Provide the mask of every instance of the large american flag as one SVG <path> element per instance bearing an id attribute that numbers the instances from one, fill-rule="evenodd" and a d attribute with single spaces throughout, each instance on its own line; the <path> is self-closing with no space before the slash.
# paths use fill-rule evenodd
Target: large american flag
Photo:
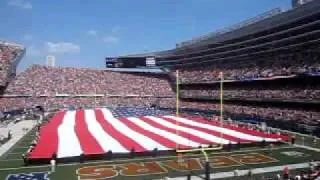
<path id="1" fill-rule="evenodd" d="M 156 148 L 159 150 L 172 150 L 178 145 L 182 148 L 189 148 L 217 144 L 225 144 L 243 142 L 247 143 L 254 142 L 260 142 L 264 140 L 268 142 L 274 142 L 286 140 L 286 136 L 261 132 L 224 124 L 222 127 L 218 121 L 209 121 L 201 117 L 189 116 L 178 117 L 167 112 L 153 109 L 143 108 L 137 108 L 120 107 L 116 108 L 98 108 L 92 109 L 62 110 L 56 113 L 49 122 L 40 129 L 40 137 L 36 146 L 29 156 L 30 159 L 47 158 L 51 158 L 54 153 L 59 158 L 74 157 L 83 154 L 87 155 L 100 154 L 104 154 L 110 150 L 114 153 L 129 153 L 133 147 L 136 152 L 150 151 Z"/>

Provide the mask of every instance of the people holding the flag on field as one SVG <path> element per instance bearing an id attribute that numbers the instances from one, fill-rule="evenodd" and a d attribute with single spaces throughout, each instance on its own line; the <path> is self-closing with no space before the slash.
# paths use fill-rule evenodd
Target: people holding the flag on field
<path id="1" fill-rule="evenodd" d="M 54 173 L 56 168 L 56 160 L 55 159 L 51 159 L 50 161 L 51 169 L 51 173 Z"/>
<path id="2" fill-rule="evenodd" d="M 291 144 L 294 145 L 295 143 L 296 138 L 294 134 L 291 138 Z"/>
<path id="3" fill-rule="evenodd" d="M 283 171 L 283 179 L 285 180 L 289 179 L 289 170 L 288 165 L 285 165 Z"/>
<path id="4" fill-rule="evenodd" d="M 8 132 L 8 137 L 7 137 L 9 141 L 12 137 L 12 134 L 10 129 Z"/>
<path id="5" fill-rule="evenodd" d="M 28 164 L 28 160 L 25 154 L 22 154 L 22 158 L 25 166 L 29 165 Z"/>
<path id="6" fill-rule="evenodd" d="M 239 171 L 240 170 L 236 169 L 234 171 L 234 177 L 238 177 L 240 174 L 239 175 Z"/>

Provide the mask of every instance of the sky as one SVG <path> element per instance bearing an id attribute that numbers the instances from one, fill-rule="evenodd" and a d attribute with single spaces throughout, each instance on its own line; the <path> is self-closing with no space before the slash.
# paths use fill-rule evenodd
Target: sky
<path id="1" fill-rule="evenodd" d="M 170 49 L 174 48 L 176 43 L 191 39 L 240 22 L 277 7 L 288 10 L 291 6 L 291 0 L 89 0 L 0 0 L 0 39 L 18 43 L 26 47 L 27 53 L 18 66 L 18 71 L 22 71 L 33 64 L 45 64 L 47 55 L 55 56 L 57 66 L 103 68 L 105 64 L 104 57 L 109 57 Z"/>

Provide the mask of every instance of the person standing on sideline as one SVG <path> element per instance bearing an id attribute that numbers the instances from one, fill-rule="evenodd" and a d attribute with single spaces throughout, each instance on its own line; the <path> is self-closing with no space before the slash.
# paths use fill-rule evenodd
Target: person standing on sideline
<path id="1" fill-rule="evenodd" d="M 56 164 L 56 160 L 55 159 L 51 159 L 50 163 L 51 165 L 51 173 L 54 173 L 55 172 Z"/>

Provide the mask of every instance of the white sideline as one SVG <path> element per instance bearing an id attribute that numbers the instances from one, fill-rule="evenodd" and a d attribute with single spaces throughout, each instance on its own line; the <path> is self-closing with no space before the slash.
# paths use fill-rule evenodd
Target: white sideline
<path id="1" fill-rule="evenodd" d="M 285 165 L 280 165 L 282 166 L 275 166 L 262 168 L 258 168 L 252 169 L 252 174 L 260 174 L 274 172 L 282 171 L 284 169 Z M 210 174 L 210 179 L 218 179 L 231 177 L 235 177 L 234 175 L 234 171 L 230 171 L 226 172 L 214 173 Z M 289 169 L 297 169 L 308 168 L 310 167 L 309 163 L 300 163 L 296 164 L 291 164 L 287 165 Z M 248 175 L 249 170 L 239 170 L 239 176 L 244 176 Z M 177 177 L 173 178 L 166 178 L 169 180 L 184 180 L 187 178 L 185 177 Z M 202 180 L 204 179 L 196 176 L 191 176 L 191 179 L 194 180 Z M 320 163 L 320 161 L 316 161 L 315 163 Z M 201 177 L 204 177 L 204 174 L 202 174 Z"/>

